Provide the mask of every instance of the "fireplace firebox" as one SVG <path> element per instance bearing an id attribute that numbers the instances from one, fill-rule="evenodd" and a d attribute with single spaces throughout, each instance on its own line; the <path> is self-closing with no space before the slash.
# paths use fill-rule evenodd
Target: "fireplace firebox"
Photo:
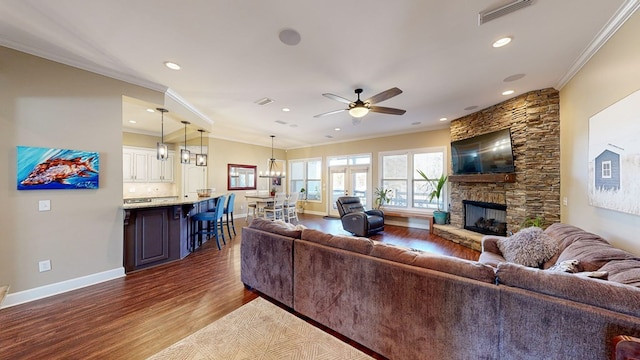
<path id="1" fill-rule="evenodd" d="M 506 212 L 507 206 L 501 204 L 463 200 L 464 218 L 464 228 L 468 230 L 488 235 L 506 236 L 507 234 Z"/>

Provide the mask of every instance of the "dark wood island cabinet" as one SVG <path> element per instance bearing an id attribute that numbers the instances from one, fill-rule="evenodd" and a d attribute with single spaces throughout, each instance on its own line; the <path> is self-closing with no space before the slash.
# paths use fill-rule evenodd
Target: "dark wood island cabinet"
<path id="1" fill-rule="evenodd" d="M 124 263 L 125 273 L 181 259 L 187 256 L 190 252 L 190 217 L 197 213 L 207 211 L 214 208 L 217 197 L 211 197 L 193 201 L 154 203 L 141 203 L 127 204 L 123 205 L 124 215 Z"/>

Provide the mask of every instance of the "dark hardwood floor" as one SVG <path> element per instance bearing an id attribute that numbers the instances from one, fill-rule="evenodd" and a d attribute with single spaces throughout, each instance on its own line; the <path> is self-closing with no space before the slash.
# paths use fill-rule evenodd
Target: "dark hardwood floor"
<path id="1" fill-rule="evenodd" d="M 200 249 L 182 260 L 133 273 L 121 278 L 62 294 L 0 310 L 0 359 L 145 359 L 256 298 L 258 294 L 244 288 L 240 280 L 240 249 L 242 220 L 236 220 L 238 235 L 219 252 L 211 240 Z M 429 234 L 428 230 L 415 229 L 386 225 L 383 233 L 373 235 L 373 239 L 431 252 L 473 260 L 478 260 L 478 252 Z M 326 219 L 320 216 L 301 214 L 299 223 L 334 234 L 346 234 L 338 219 Z M 360 349 L 379 359 L 383 358 L 364 349 Z"/>

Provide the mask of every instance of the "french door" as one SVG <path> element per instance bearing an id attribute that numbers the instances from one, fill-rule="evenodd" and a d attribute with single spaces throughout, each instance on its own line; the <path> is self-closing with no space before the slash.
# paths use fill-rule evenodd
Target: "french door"
<path id="1" fill-rule="evenodd" d="M 335 217 L 339 217 L 339 215 L 336 204 L 337 199 L 342 196 L 360 196 L 361 202 L 366 209 L 370 209 L 369 205 L 371 200 L 370 167 L 367 165 L 346 165 L 344 166 L 331 166 L 329 169 L 329 191 L 330 197 L 329 216 Z"/>

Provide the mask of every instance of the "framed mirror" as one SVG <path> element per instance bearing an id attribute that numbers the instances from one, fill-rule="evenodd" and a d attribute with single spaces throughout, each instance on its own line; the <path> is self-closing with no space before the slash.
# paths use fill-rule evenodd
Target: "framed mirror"
<path id="1" fill-rule="evenodd" d="M 228 190 L 256 190 L 256 172 L 257 166 L 252 165 L 228 164 Z"/>

